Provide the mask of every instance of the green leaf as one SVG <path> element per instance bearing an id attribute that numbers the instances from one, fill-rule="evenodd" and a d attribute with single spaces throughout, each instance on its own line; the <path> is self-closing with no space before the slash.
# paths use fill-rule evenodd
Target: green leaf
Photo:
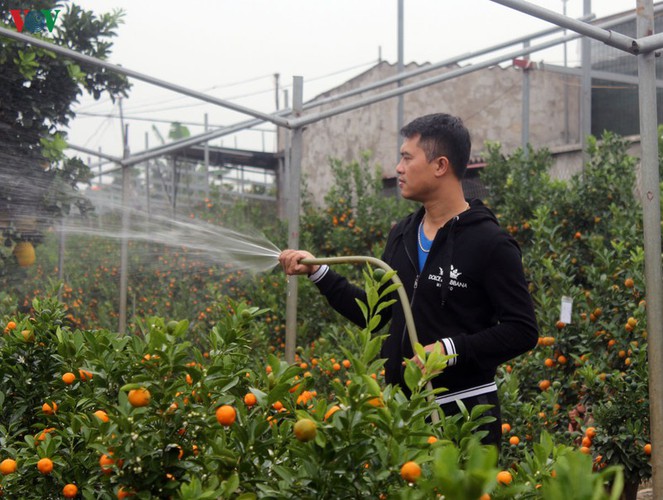
<path id="1" fill-rule="evenodd" d="M 238 473 L 234 473 L 225 481 L 223 481 L 221 485 L 224 497 L 227 498 L 231 497 L 233 493 L 237 490 L 240 484 L 240 479 Z"/>
<path id="2" fill-rule="evenodd" d="M 42 153 L 45 158 L 53 162 L 60 161 L 64 155 L 64 151 L 68 146 L 62 135 L 58 132 L 47 137 L 40 138 L 40 143 L 42 147 Z"/>
<path id="3" fill-rule="evenodd" d="M 377 338 L 372 338 L 366 345 L 361 355 L 361 361 L 364 363 L 368 363 L 377 357 L 380 351 L 383 341 L 383 337 L 379 337 Z"/>
<path id="4" fill-rule="evenodd" d="M 380 298 L 382 298 L 394 292 L 400 288 L 400 284 L 396 284 L 394 283 L 380 290 Z"/>
<path id="5" fill-rule="evenodd" d="M 371 332 L 375 331 L 378 327 L 380 325 L 381 319 L 380 315 L 374 315 L 370 320 L 367 329 Z"/>
<path id="6" fill-rule="evenodd" d="M 479 417 L 484 415 L 484 413 L 488 411 L 494 407 L 494 405 L 485 404 L 481 404 L 473 407 L 470 413 L 470 419 L 475 420 L 477 420 Z"/>
<path id="7" fill-rule="evenodd" d="M 369 315 L 367 306 L 361 300 L 357 299 L 355 299 L 356 302 L 362 312 L 364 318 L 368 321 L 368 319 Z"/>
<path id="8" fill-rule="evenodd" d="M 381 311 L 397 302 L 397 300 L 395 299 L 389 299 L 391 300 L 382 301 L 378 304 L 375 310 L 374 314 L 377 314 L 381 312 Z"/>
<path id="9" fill-rule="evenodd" d="M 263 406 L 267 404 L 268 404 L 268 394 L 254 387 L 252 387 L 248 390 L 255 395 L 257 399 L 259 405 Z"/>
<path id="10" fill-rule="evenodd" d="M 419 387 L 419 383 L 422 378 L 422 373 L 420 368 L 413 361 L 407 360 L 404 374 L 404 378 L 407 386 L 413 393 L 418 391 Z"/>

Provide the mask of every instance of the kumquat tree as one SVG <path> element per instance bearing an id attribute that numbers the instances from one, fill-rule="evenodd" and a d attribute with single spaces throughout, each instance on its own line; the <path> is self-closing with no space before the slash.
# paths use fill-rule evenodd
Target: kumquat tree
<path id="1" fill-rule="evenodd" d="M 592 143 L 583 173 L 566 182 L 549 178 L 550 155 L 544 150 L 503 156 L 498 145 L 490 145 L 483 181 L 489 192 L 488 203 L 520 245 L 541 334 L 537 348 L 502 367 L 498 379 L 504 424 L 501 450 L 480 444 L 485 407 L 436 420 L 427 381 L 446 366 L 449 357 L 419 350 L 424 367 L 406 361 L 406 379 L 411 396 L 384 382 L 380 351 L 384 332 L 357 328 L 331 313 L 309 283 L 302 282 L 296 363 L 284 362 L 285 278 L 279 269 L 255 274 L 211 264 L 185 248 L 163 248 L 151 263 L 137 256 L 155 254 L 149 243 L 132 241 L 129 333 L 115 333 L 118 244 L 100 237 L 71 235 L 67 249 L 79 260 L 63 282 L 51 278 L 59 257 L 57 235 L 48 232 L 31 266 L 14 263 L 16 275 L 0 294 L 0 485 L 5 498 L 297 498 L 602 499 L 635 498 L 638 487 L 651 477 L 648 411 L 647 336 L 639 207 L 634 196 L 635 160 L 626 154 L 626 140 L 608 133 Z M 321 255 L 352 253 L 380 255 L 367 234 L 387 234 L 394 219 L 412 209 L 405 202 L 385 199 L 365 156 L 360 163 L 333 165 L 339 188 L 361 196 L 330 195 L 324 208 L 306 204 L 302 227 L 310 247 Z M 259 206 L 220 204 L 218 191 L 198 205 L 191 219 L 257 226 L 266 214 Z M 375 326 L 391 275 L 356 265 L 349 269 L 367 290 L 366 324 Z M 264 231 L 277 245 L 285 242 L 284 229 L 278 222 Z M 573 301 L 571 322 L 559 321 L 561 298 Z"/>
<path id="2" fill-rule="evenodd" d="M 492 1 L 552 25 L 525 37 L 528 22 L 505 23 L 491 13 L 485 35 L 514 33 L 521 38 L 436 63 L 394 65 L 382 59 L 358 65 L 359 44 L 334 44 L 314 9 L 289 9 L 284 24 L 273 1 L 243 11 L 237 2 L 205 2 L 196 8 L 132 4 L 103 13 L 92 2 L 0 0 L 0 499 L 164 500 L 647 500 L 661 496 L 660 407 L 658 376 L 659 334 L 659 256 L 656 172 L 656 69 L 660 70 L 662 3 L 637 0 L 637 8 L 599 18 L 585 0 L 581 19 L 561 15 L 530 2 Z M 324 47 L 353 67 L 283 86 L 280 72 L 256 77 L 262 56 L 272 65 L 302 55 L 330 66 Z M 395 96 L 420 118 L 404 126 L 395 175 L 384 168 L 395 154 Z M 370 35 L 363 15 L 350 16 L 337 5 L 325 15 L 344 15 L 345 32 Z M 531 55 L 555 50 L 564 50 L 564 65 L 535 63 Z M 332 89 L 315 91 L 323 78 L 337 80 L 352 71 L 355 76 Z M 265 31 L 262 20 L 289 28 L 285 51 L 278 48 L 285 30 Z M 433 13 L 445 1 L 412 11 L 430 21 Z M 658 128 L 659 174 L 663 174 L 663 125 Z M 567 61 L 567 45 L 578 43 L 578 64 Z M 474 144 L 461 120 L 446 111 L 466 114 Z M 417 209 L 418 226 L 404 219 Z M 343 276 L 316 266 L 325 261 Z M 378 260 L 383 254 L 400 274 Z M 115 47 L 122 62 L 110 62 Z"/>

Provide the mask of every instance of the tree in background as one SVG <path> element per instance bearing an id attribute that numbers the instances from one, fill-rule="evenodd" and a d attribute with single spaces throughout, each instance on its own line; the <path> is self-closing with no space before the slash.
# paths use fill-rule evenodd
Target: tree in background
<path id="1" fill-rule="evenodd" d="M 0 248 L 0 277 L 16 264 L 29 265 L 34 259 L 33 245 L 42 242 L 44 232 L 58 219 L 76 207 L 83 213 L 91 207 L 77 192 L 79 183 L 89 181 L 89 169 L 78 157 L 66 157 L 63 152 L 66 147 L 66 126 L 75 115 L 72 108 L 84 91 L 98 100 L 105 91 L 112 100 L 121 95 L 126 95 L 129 85 L 125 78 L 101 68 L 73 61 L 47 50 L 0 36 L 0 185 L 0 228 L 3 244 Z M 35 1 L 30 3 L 0 1 L 0 19 L 5 27 L 19 30 L 26 35 L 46 40 L 95 58 L 106 59 L 110 53 L 115 30 L 122 21 L 123 12 L 118 10 L 98 16 L 73 4 L 63 4 L 50 0 Z M 51 18 L 44 19 L 43 11 Z"/>

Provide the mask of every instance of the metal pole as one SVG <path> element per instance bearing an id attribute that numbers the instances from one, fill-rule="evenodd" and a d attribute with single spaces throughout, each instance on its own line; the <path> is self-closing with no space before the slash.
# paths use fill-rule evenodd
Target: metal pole
<path id="1" fill-rule="evenodd" d="M 59 238 L 58 255 L 58 279 L 61 283 L 61 285 L 64 283 L 65 244 L 65 238 L 64 221 L 63 218 L 60 222 Z M 62 297 L 62 286 L 58 287 L 58 293 L 57 295 L 59 301 Z"/>
<path id="2" fill-rule="evenodd" d="M 244 121 L 231 126 L 211 131 L 171 142 L 134 155 L 127 159 L 120 159 L 123 165 L 130 166 L 145 161 L 145 160 L 163 156 L 169 153 L 179 151 L 187 147 L 192 146 L 228 135 L 246 129 L 251 128 L 264 122 L 263 120 L 257 119 Z M 286 110 L 279 112 L 284 115 L 288 113 Z M 79 147 L 69 146 L 73 149 L 77 149 Z"/>
<path id="3" fill-rule="evenodd" d="M 662 48 L 663 48 L 663 33 L 658 33 L 660 34 L 651 35 L 644 37 L 639 37 L 637 42 L 639 47 L 640 52 L 647 52 Z"/>
<path id="4" fill-rule="evenodd" d="M 584 163 L 588 160 L 587 153 L 587 146 L 588 138 L 591 134 L 591 65 L 591 39 L 587 37 L 583 37 L 581 41 L 581 66 L 582 70 L 581 83 L 580 122 L 580 140 L 583 157 L 583 171 L 584 169 Z M 583 0 L 583 14 L 591 13 L 591 0 Z"/>
<path id="5" fill-rule="evenodd" d="M 486 68 L 535 52 L 578 38 L 576 34 L 569 35 L 497 56 L 490 59 L 457 69 L 448 71 L 442 74 L 412 83 L 377 94 L 370 95 L 354 102 L 343 105 L 300 118 L 291 118 L 290 123 L 292 128 L 305 126 L 323 119 L 340 114 L 403 94 L 417 90 Z"/>
<path id="6" fill-rule="evenodd" d="M 277 177 L 278 189 L 278 202 L 279 218 L 282 220 L 287 219 L 290 194 L 292 190 L 290 179 L 291 136 L 291 135 L 288 131 L 279 130 L 279 132 L 284 134 L 284 153 L 279 162 L 279 176 Z"/>
<path id="7" fill-rule="evenodd" d="M 92 150 L 88 148 L 67 143 L 67 148 L 75 150 L 84 153 L 108 160 L 115 163 L 120 163 L 123 159 L 120 157 L 108 154 L 102 152 L 102 148 L 100 146 L 97 151 Z"/>
<path id="8" fill-rule="evenodd" d="M 591 70 L 591 75 L 592 79 L 596 79 L 605 80 L 618 83 L 623 83 L 631 85 L 639 85 L 639 80 L 638 76 L 619 74 L 606 71 Z M 542 65 L 539 67 L 546 71 L 562 74 L 573 75 L 579 78 L 582 76 L 582 69 L 568 68 L 564 68 L 563 66 L 547 65 Z M 663 88 L 663 79 L 657 79 L 655 82 L 657 88 Z"/>
<path id="9" fill-rule="evenodd" d="M 521 137 L 521 141 L 524 157 L 528 158 L 528 145 L 530 141 L 529 135 L 530 133 L 529 127 L 530 123 L 529 119 L 530 115 L 530 74 L 529 64 L 530 62 L 529 55 L 524 57 L 525 65 L 523 68 L 522 86 L 522 105 L 521 112 L 522 116 Z M 526 41 L 523 45 L 525 49 L 530 46 L 530 42 Z"/>
<path id="10" fill-rule="evenodd" d="M 60 55 L 98 67 L 107 69 L 115 73 L 120 74 L 164 88 L 204 101 L 267 121 L 284 126 L 289 126 L 287 119 L 265 113 L 208 95 L 204 93 L 162 80 L 97 58 L 81 54 L 75 51 L 34 37 L 21 34 L 5 28 L 0 28 L 0 34 L 53 52 Z"/>
<path id="11" fill-rule="evenodd" d="M 275 91 L 275 109 L 278 111 L 280 107 L 279 99 L 280 87 L 279 83 L 280 75 L 279 73 L 275 73 L 274 75 Z"/>
<path id="12" fill-rule="evenodd" d="M 319 99 L 306 103 L 304 107 L 305 110 L 347 98 L 356 95 L 360 94 L 423 74 L 432 72 L 439 69 L 443 69 L 469 59 L 473 59 L 486 54 L 499 51 L 509 47 L 521 44 L 525 41 L 543 37 L 554 34 L 562 29 L 559 27 L 554 27 L 528 35 L 523 36 L 482 49 L 473 52 L 469 52 L 414 69 L 401 74 L 399 73 L 378 81 L 325 98 Z M 619 24 L 616 20 L 611 20 L 601 25 L 605 27 Z M 589 21 L 595 18 L 593 15 L 580 17 L 579 20 Z M 631 15 L 627 15 L 619 18 L 619 22 L 623 22 L 628 19 L 635 16 Z M 382 61 L 381 54 L 378 62 Z M 575 39 L 580 35 L 574 35 Z"/>
<path id="13" fill-rule="evenodd" d="M 209 196 L 209 141 L 204 142 L 204 174 L 205 184 L 204 188 L 205 196 Z M 204 130 L 207 134 L 209 125 L 208 120 L 208 113 L 204 113 Z"/>
<path id="14" fill-rule="evenodd" d="M 303 129 L 298 127 L 291 130 L 291 150 L 289 184 L 290 195 L 288 201 L 288 225 L 289 229 L 288 240 L 288 247 L 295 249 L 299 247 L 300 215 L 300 195 Z M 294 363 L 296 346 L 297 327 L 298 282 L 296 277 L 289 277 L 287 284 L 286 317 L 285 360 L 289 363 Z M 303 78 L 296 75 L 293 79 L 293 111 L 296 118 L 303 110 Z"/>
<path id="15" fill-rule="evenodd" d="M 151 213 L 150 186 L 150 162 L 151 161 L 147 160 L 145 166 L 146 178 L 145 176 L 146 192 L 146 211 L 148 215 Z M 148 132 L 145 132 L 145 148 L 148 149 L 149 147 L 149 136 Z"/>
<path id="16" fill-rule="evenodd" d="M 651 463 L 653 475 L 653 490 L 657 495 L 663 492 L 663 287 L 661 265 L 661 225 L 658 154 L 656 74 L 655 53 L 650 52 L 638 55 L 640 128 L 642 155 L 641 160 L 641 182 L 640 187 L 643 215 L 647 317 L 649 378 L 650 428 L 652 447 Z M 637 0 L 637 32 L 639 37 L 653 35 L 654 29 L 653 0 Z"/>
<path id="17" fill-rule="evenodd" d="M 397 29 L 398 53 L 397 71 L 399 75 L 404 74 L 404 0 L 397 0 L 398 4 L 398 25 Z M 396 139 L 396 163 L 400 162 L 400 131 L 404 124 L 404 94 L 398 95 L 397 108 Z M 397 81 L 397 87 L 401 87 L 403 84 L 402 78 Z M 398 190 L 396 190 L 397 195 L 398 197 Z"/>
<path id="18" fill-rule="evenodd" d="M 573 31 L 581 34 L 601 41 L 616 48 L 632 53 L 637 53 L 638 49 L 637 41 L 620 33 L 607 30 L 568 17 L 548 9 L 546 9 L 522 0 L 490 0 L 496 3 L 506 6 L 524 13 L 553 23 L 561 27 L 565 27 Z M 585 9 L 584 13 L 586 16 L 589 12 Z"/>
<path id="19" fill-rule="evenodd" d="M 170 156 L 171 162 L 172 172 L 171 181 L 171 185 L 172 203 L 171 207 L 172 211 L 172 217 L 174 221 L 176 218 L 176 205 L 177 199 L 176 201 L 177 193 L 177 164 L 176 159 L 174 154 Z"/>
<path id="20" fill-rule="evenodd" d="M 569 92 L 568 77 L 564 76 L 564 141 L 567 145 L 570 141 L 570 129 L 569 106 Z M 566 41 L 563 45 L 563 65 L 566 69 L 568 66 L 568 61 L 567 44 Z M 562 0 L 563 4 L 563 15 L 567 16 L 567 4 L 568 0 Z M 566 35 L 567 32 L 565 28 L 562 34 Z"/>
<path id="21" fill-rule="evenodd" d="M 487 53 L 519 43 L 528 38 L 536 38 L 559 31 L 558 27 L 513 40 L 476 52 L 472 52 L 414 70 L 401 75 L 395 75 L 375 83 L 327 98 L 310 102 L 305 105 L 303 109 L 309 109 L 339 100 L 377 88 L 436 69 Z M 106 157 L 112 161 L 126 165 L 131 165 L 203 142 L 231 134 L 237 131 L 256 126 L 265 121 L 260 119 L 254 119 L 238 123 L 232 126 L 172 142 L 166 145 L 157 147 L 150 151 L 144 152 L 124 160 Z M 518 57 L 579 38 L 578 34 L 573 33 L 547 43 L 538 44 L 525 52 L 521 51 L 511 53 L 501 57 L 490 59 L 489 64 L 473 65 L 470 72 L 482 69 Z M 413 88 L 409 86 L 403 88 L 402 93 L 408 92 L 464 74 L 452 71 L 448 76 L 440 80 L 430 79 L 423 85 Z M 626 21 L 635 18 L 635 14 L 630 14 L 602 23 L 596 27 L 606 28 Z M 285 109 L 274 114 L 279 117 L 290 115 L 287 89 L 284 89 Z M 332 112 L 329 116 L 343 113 L 352 109 L 366 105 L 368 103 L 361 102 L 356 106 L 339 108 L 338 112 Z M 70 148 L 86 152 L 90 150 L 70 144 Z M 391 97 L 395 95 L 380 94 L 381 98 L 368 104 Z M 654 12 L 663 11 L 663 5 L 657 5 Z M 328 117 L 327 115 L 306 122 L 310 123 Z M 589 19 L 594 16 L 588 16 L 579 19 Z M 0 35 L 6 33 L 0 27 Z M 282 126 L 291 128 L 291 124 Z"/>
<path id="22" fill-rule="evenodd" d="M 128 238 L 127 236 L 130 224 L 130 216 L 129 207 L 131 192 L 131 182 L 129 168 L 125 166 L 122 170 L 122 227 L 120 265 L 120 278 L 119 321 L 118 331 L 120 335 L 126 334 L 127 318 L 127 299 L 128 277 Z M 123 157 L 129 157 L 128 134 L 128 124 L 123 129 Z"/>

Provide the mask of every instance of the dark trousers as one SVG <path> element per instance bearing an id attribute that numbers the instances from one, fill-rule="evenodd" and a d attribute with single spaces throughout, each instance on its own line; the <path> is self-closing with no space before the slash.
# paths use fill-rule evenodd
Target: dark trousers
<path id="1" fill-rule="evenodd" d="M 494 405 L 489 410 L 483 413 L 484 416 L 488 415 L 494 417 L 495 421 L 483 425 L 478 429 L 487 431 L 488 433 L 482 440 L 482 444 L 492 444 L 497 446 L 499 450 L 502 433 L 501 427 L 502 425 L 501 418 L 501 414 L 497 392 L 491 392 L 486 394 L 470 397 L 462 400 L 469 413 L 475 405 Z M 443 404 L 439 406 L 447 416 L 454 415 L 460 413 L 460 408 L 454 400 L 453 402 Z"/>

